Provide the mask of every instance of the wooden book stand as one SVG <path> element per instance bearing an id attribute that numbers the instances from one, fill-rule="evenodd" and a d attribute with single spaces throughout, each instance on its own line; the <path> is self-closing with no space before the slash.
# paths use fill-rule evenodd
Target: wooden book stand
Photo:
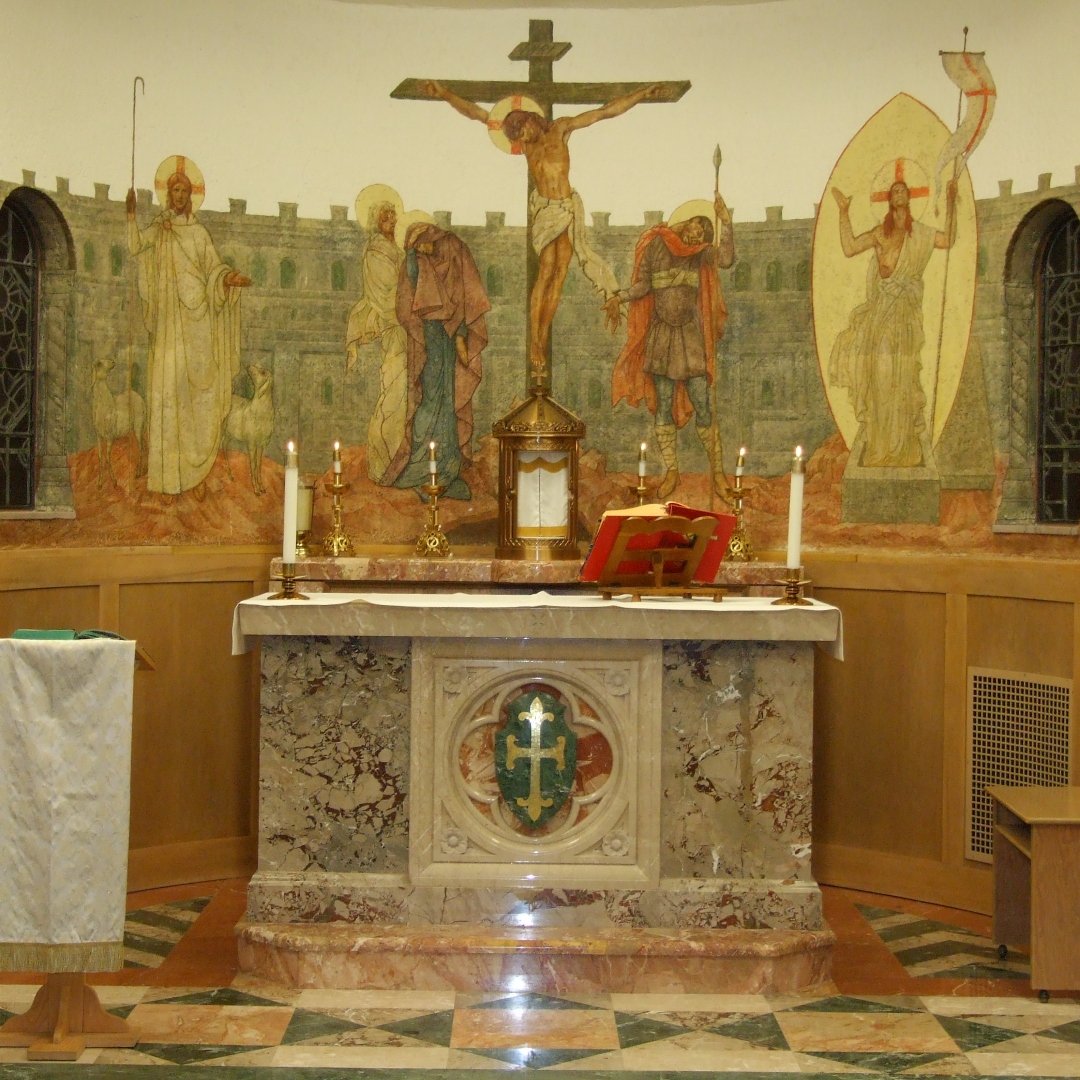
<path id="1" fill-rule="evenodd" d="M 624 520 L 597 582 L 602 595 L 608 599 L 617 592 L 628 592 L 636 599 L 644 595 L 661 595 L 692 596 L 696 591 L 707 592 L 720 599 L 720 592 L 693 584 L 693 578 L 717 526 L 715 517 L 690 518 L 672 516 L 654 518 L 628 517 Z"/>

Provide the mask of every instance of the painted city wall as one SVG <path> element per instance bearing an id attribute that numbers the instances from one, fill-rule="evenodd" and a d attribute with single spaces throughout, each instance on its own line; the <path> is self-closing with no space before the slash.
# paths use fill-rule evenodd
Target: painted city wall
<path id="1" fill-rule="evenodd" d="M 1030 222 L 1080 207 L 1078 179 L 1041 175 L 1036 189 L 976 198 L 979 157 L 971 142 L 948 156 L 959 118 L 944 118 L 900 84 L 884 99 L 865 100 L 861 121 L 834 142 L 812 217 L 788 218 L 777 204 L 755 222 L 727 205 L 720 147 L 703 138 L 692 153 L 704 166 L 665 207 L 642 207 L 637 223 L 614 224 L 602 190 L 576 205 L 549 176 L 568 166 L 551 147 L 583 144 L 602 121 L 615 149 L 633 162 L 637 149 L 618 135 L 625 113 L 662 108 L 677 115 L 690 80 L 611 82 L 568 93 L 553 125 L 529 99 L 498 97 L 499 84 L 424 81 L 409 68 L 393 92 L 401 108 L 441 109 L 447 126 L 481 120 L 495 147 L 471 144 L 446 168 L 445 207 L 484 153 L 520 158 L 519 185 L 529 168 L 543 206 L 530 204 L 528 229 L 492 209 L 481 223 L 459 221 L 453 209 L 415 205 L 395 177 L 393 139 L 359 180 L 353 201 L 314 219 L 283 200 L 277 214 L 249 213 L 244 199 L 230 197 L 227 211 L 202 208 L 215 186 L 215 162 L 174 152 L 136 176 L 132 195 L 99 182 L 92 197 L 29 173 L 0 181 L 0 195 L 48 241 L 41 307 L 51 338 L 38 357 L 45 408 L 39 408 L 48 514 L 0 519 L 0 543 L 10 546 L 276 543 L 280 536 L 285 443 L 293 439 L 315 488 L 314 534 L 326 531 L 332 444 L 341 443 L 345 526 L 357 545 L 412 544 L 426 517 L 421 491 L 432 441 L 447 490 L 441 520 L 453 544 L 493 544 L 498 475 L 492 424 L 520 402 L 538 376 L 587 426 L 581 450 L 580 531 L 587 536 L 602 510 L 634 501 L 639 445 L 646 443 L 648 493 L 709 506 L 728 500 L 735 456 L 746 447 L 746 523 L 758 550 L 780 547 L 786 527 L 788 469 L 796 443 L 808 454 L 805 540 L 809 547 L 882 546 L 1057 553 L 1076 541 L 1021 531 L 1034 520 L 1035 445 L 1016 389 L 1036 362 L 1017 327 L 1030 326 L 1037 298 L 1011 286 L 1036 274 Z M 541 99 L 551 80 L 531 67 L 528 78 Z M 543 21 L 521 19 L 526 50 Z M 977 105 L 999 95 L 985 79 Z"/>

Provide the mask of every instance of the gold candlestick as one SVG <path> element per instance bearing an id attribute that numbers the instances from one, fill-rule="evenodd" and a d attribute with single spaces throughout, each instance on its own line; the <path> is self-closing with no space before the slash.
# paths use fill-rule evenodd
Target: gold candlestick
<path id="1" fill-rule="evenodd" d="M 308 596 L 298 591 L 296 587 L 297 580 L 295 563 L 282 563 L 281 574 L 282 590 L 272 594 L 267 598 L 275 600 L 307 600 Z"/>
<path id="2" fill-rule="evenodd" d="M 734 562 L 746 562 L 753 561 L 754 554 L 751 542 L 745 528 L 743 506 L 745 495 L 742 485 L 742 475 L 736 472 L 734 483 L 734 487 L 729 493 L 732 500 L 736 521 L 736 526 L 730 538 L 726 555 L 727 559 Z"/>
<path id="3" fill-rule="evenodd" d="M 451 554 L 449 542 L 440 526 L 438 512 L 438 498 L 445 490 L 445 486 L 438 484 L 433 474 L 427 484 L 421 485 L 421 490 L 429 496 L 428 509 L 428 521 L 416 542 L 416 552 L 418 556 L 438 558 L 447 557 Z"/>
<path id="4" fill-rule="evenodd" d="M 784 594 L 772 601 L 772 605 L 795 606 L 811 606 L 811 602 L 802 595 L 803 586 L 810 584 L 810 579 L 802 579 L 800 568 L 786 568 L 784 579 L 779 579 L 776 583 L 784 587 Z"/>
<path id="5" fill-rule="evenodd" d="M 639 476 L 638 484 L 634 490 L 635 490 L 637 497 L 637 503 L 639 506 L 644 505 L 645 497 L 647 493 L 647 488 L 644 476 Z"/>
<path id="6" fill-rule="evenodd" d="M 332 481 L 326 483 L 325 488 L 332 496 L 332 527 L 323 540 L 323 550 L 325 554 L 333 557 L 348 556 L 354 553 L 352 538 L 345 532 L 342 522 L 342 496 L 350 485 L 343 482 L 339 472 L 334 472 Z"/>

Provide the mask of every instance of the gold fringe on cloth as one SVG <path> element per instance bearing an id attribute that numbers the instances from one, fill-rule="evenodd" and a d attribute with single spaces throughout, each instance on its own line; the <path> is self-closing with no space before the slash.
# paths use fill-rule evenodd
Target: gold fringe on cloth
<path id="1" fill-rule="evenodd" d="M 0 942 L 0 971 L 61 973 L 71 972 L 114 971 L 123 967 L 124 949 L 122 940 L 114 942 L 65 943 L 56 944 L 7 942 Z"/>

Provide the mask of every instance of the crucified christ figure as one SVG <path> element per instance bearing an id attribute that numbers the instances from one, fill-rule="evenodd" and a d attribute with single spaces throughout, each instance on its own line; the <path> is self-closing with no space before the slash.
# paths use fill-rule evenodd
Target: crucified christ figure
<path id="1" fill-rule="evenodd" d="M 573 116 L 549 120 L 533 111 L 511 110 L 502 120 L 501 130 L 508 139 L 519 144 L 527 161 L 532 185 L 528 204 L 533 247 L 538 257 L 538 272 L 529 297 L 530 361 L 535 381 L 543 381 L 552 325 L 572 256 L 576 254 L 584 274 L 603 295 L 605 303 L 619 288 L 612 271 L 585 241 L 584 212 L 580 197 L 572 187 L 569 178 L 569 135 L 602 120 L 621 115 L 642 101 L 662 99 L 663 86 L 654 83 Z M 467 118 L 489 125 L 490 112 L 432 79 L 421 83 L 420 91 L 430 98 L 443 100 Z"/>

